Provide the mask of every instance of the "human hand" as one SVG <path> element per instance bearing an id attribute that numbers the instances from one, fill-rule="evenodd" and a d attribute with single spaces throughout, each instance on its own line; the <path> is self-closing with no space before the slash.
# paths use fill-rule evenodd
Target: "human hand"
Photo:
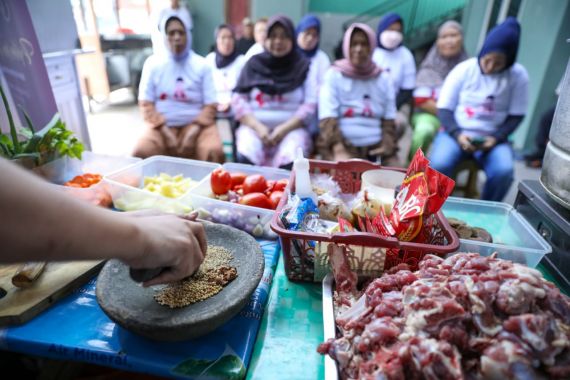
<path id="1" fill-rule="evenodd" d="M 484 151 L 488 151 L 492 149 L 497 143 L 497 139 L 495 137 L 491 136 L 487 136 L 482 144 L 481 143 L 480 149 L 482 149 Z"/>
<path id="2" fill-rule="evenodd" d="M 191 158 L 195 156 L 196 148 L 197 137 L 200 132 L 200 126 L 193 124 L 188 127 L 188 128 L 185 132 L 185 134 L 182 139 L 178 148 L 178 155 L 183 157 L 187 157 Z"/>
<path id="3" fill-rule="evenodd" d="M 468 153 L 472 153 L 476 151 L 477 149 L 472 143 L 470 137 L 464 134 L 460 134 L 457 138 L 457 141 L 459 145 L 462 150 Z"/>
<path id="4" fill-rule="evenodd" d="M 207 252 L 207 242 L 204 228 L 201 223 L 195 222 L 196 214 L 192 214 L 186 217 L 171 215 L 156 215 L 134 217 L 131 221 L 137 228 L 139 232 L 138 237 L 141 241 L 142 249 L 137 251 L 133 256 L 122 260 L 133 269 L 143 269 L 166 268 L 160 275 L 144 283 L 143 286 L 149 286 L 181 280 L 193 274 L 201 264 Z"/>
<path id="5" fill-rule="evenodd" d="M 269 136 L 270 142 L 271 145 L 275 146 L 279 144 L 281 142 L 288 132 L 288 127 L 284 124 L 280 124 L 272 130 Z"/>
<path id="6" fill-rule="evenodd" d="M 344 161 L 348 160 L 352 158 L 350 154 L 344 145 L 340 142 L 335 144 L 332 148 L 333 154 L 333 159 L 336 161 Z"/>
<path id="7" fill-rule="evenodd" d="M 223 113 L 228 112 L 232 106 L 228 103 L 225 104 L 218 104 L 217 107 L 217 111 Z"/>
<path id="8" fill-rule="evenodd" d="M 270 132 L 268 127 L 261 123 L 258 123 L 254 129 L 262 141 L 264 145 L 272 145 L 272 141 L 270 136 Z"/>
<path id="9" fill-rule="evenodd" d="M 170 128 L 165 125 L 159 128 L 161 132 L 164 139 L 167 150 L 170 154 L 174 154 L 177 150 L 177 139 L 174 132 Z"/>

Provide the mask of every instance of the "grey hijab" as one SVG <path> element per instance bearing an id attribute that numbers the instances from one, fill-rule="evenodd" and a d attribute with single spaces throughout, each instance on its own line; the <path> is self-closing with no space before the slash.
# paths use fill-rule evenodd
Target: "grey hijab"
<path id="1" fill-rule="evenodd" d="M 443 82 L 445 78 L 454 67 L 459 63 L 467 59 L 468 57 L 463 46 L 459 55 L 451 58 L 444 58 L 438 51 L 436 44 L 435 42 L 422 62 L 418 71 L 416 81 L 416 87 L 428 87 L 432 88 L 440 86 Z M 450 20 L 441 25 L 438 30 L 438 37 L 445 28 L 456 28 L 463 36 L 463 31 L 461 26 L 457 21 Z"/>

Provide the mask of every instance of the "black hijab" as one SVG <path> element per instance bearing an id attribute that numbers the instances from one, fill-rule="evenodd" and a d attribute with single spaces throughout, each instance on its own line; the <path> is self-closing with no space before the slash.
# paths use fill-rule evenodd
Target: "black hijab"
<path id="1" fill-rule="evenodd" d="M 226 67 L 232 63 L 239 55 L 239 54 L 236 48 L 236 41 L 234 29 L 230 25 L 226 24 L 221 24 L 216 28 L 215 33 L 215 50 L 214 48 L 215 54 L 215 63 L 217 68 L 220 69 Z M 217 48 L 217 39 L 219 32 L 224 29 L 229 30 L 232 35 L 234 42 L 234 47 L 233 51 L 229 55 L 225 56 L 220 53 Z"/>
<path id="2" fill-rule="evenodd" d="M 310 61 L 301 54 L 296 47 L 294 27 L 292 22 L 288 17 L 281 15 L 276 15 L 269 19 L 267 27 L 267 39 L 273 27 L 278 24 L 284 28 L 288 36 L 292 42 L 292 49 L 288 54 L 282 57 L 275 57 L 266 51 L 251 57 L 243 68 L 234 91 L 238 93 L 249 93 L 253 88 L 257 88 L 265 94 L 274 95 L 286 93 L 291 91 L 303 85 L 309 71 Z"/>

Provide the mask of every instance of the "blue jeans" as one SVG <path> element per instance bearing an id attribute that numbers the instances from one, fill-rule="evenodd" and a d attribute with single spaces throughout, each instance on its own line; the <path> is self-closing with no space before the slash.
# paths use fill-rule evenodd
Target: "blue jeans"
<path id="1" fill-rule="evenodd" d="M 463 151 L 455 139 L 445 132 L 441 131 L 437 135 L 434 141 L 430 157 L 430 166 L 448 176 L 452 175 L 456 167 L 461 161 L 472 158 L 476 160 L 478 164 L 485 172 L 487 178 L 481 199 L 493 201 L 501 201 L 508 191 L 513 181 L 514 170 L 513 151 L 509 143 L 500 143 L 487 152 L 480 151 L 470 154 Z"/>

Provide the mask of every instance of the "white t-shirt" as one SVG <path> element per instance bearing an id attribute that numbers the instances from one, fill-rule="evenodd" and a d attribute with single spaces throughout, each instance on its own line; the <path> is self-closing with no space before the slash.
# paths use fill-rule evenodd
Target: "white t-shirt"
<path id="1" fill-rule="evenodd" d="M 327 54 L 323 51 L 320 48 L 316 53 L 311 59 L 311 68 L 315 73 L 317 77 L 317 86 L 319 87 L 323 83 L 325 74 L 330 66 L 330 60 Z"/>
<path id="2" fill-rule="evenodd" d="M 337 118 L 342 135 L 354 146 L 371 146 L 381 141 L 381 119 L 394 119 L 396 115 L 395 95 L 388 75 L 384 71 L 377 77 L 369 80 L 353 79 L 345 76 L 339 71 L 331 67 L 327 72 L 320 90 L 318 110 L 320 119 L 331 118 Z"/>
<path id="3" fill-rule="evenodd" d="M 504 122 L 508 115 L 523 115 L 527 112 L 528 102 L 528 75 L 526 69 L 521 65 L 516 63 L 509 69 L 497 74 L 487 75 L 482 74 L 477 58 L 471 58 L 457 65 L 448 75 L 445 80 L 438 99 L 437 107 L 454 111 L 455 120 L 468 136 L 487 136 L 496 131 Z"/>
<path id="4" fill-rule="evenodd" d="M 145 62 L 142 73 L 139 90 L 139 100 L 150 101 L 155 103 L 156 110 L 165 117 L 167 126 L 172 127 L 180 127 L 188 124 L 197 117 L 204 105 L 216 103 L 216 95 L 211 70 L 203 57 L 191 51 L 186 60 L 178 62 L 168 57 L 153 55 Z"/>
<path id="5" fill-rule="evenodd" d="M 264 51 L 264 47 L 260 44 L 258 43 L 253 44 L 246 53 L 245 55 L 245 59 L 246 61 L 249 60 L 252 56 L 263 52 Z"/>
<path id="6" fill-rule="evenodd" d="M 211 68 L 217 97 L 217 102 L 220 104 L 228 104 L 231 102 L 232 92 L 236 85 L 239 76 L 246 61 L 244 55 L 238 55 L 231 64 L 221 69 L 217 68 L 215 61 L 216 52 L 210 52 L 205 59 L 210 68 Z"/>
<path id="7" fill-rule="evenodd" d="M 401 89 L 407 90 L 411 90 L 415 88 L 416 68 L 414 58 L 411 52 L 403 45 L 391 51 L 385 49 L 375 48 L 372 59 L 380 67 L 389 74 L 393 84 L 395 93 L 397 95 Z"/>

